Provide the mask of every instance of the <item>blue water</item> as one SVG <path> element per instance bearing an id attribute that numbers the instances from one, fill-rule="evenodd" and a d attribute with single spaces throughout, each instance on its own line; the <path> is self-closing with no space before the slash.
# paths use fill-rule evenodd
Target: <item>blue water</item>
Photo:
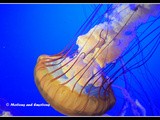
<path id="1" fill-rule="evenodd" d="M 86 4 L 88 5 L 82 4 L 25 4 L 0 4 L 0 112 L 5 111 L 10 111 L 12 115 L 19 116 L 61 116 L 64 115 L 55 110 L 51 107 L 20 107 L 6 106 L 6 103 L 18 103 L 22 104 L 37 103 L 46 103 L 46 102 L 39 92 L 35 84 L 34 79 L 34 69 L 38 56 L 45 54 L 51 55 L 60 52 L 67 44 L 72 38 L 78 29 L 86 19 L 91 12 L 94 8 L 94 5 Z M 160 60 L 159 54 L 160 50 L 158 48 L 153 57 L 149 62 L 151 71 L 152 72 L 159 76 Z M 158 108 L 160 108 L 160 95 L 158 94 L 151 93 L 149 97 L 154 99 Z M 111 114 L 116 112 L 113 110 L 118 108 L 115 105 L 115 108 L 108 112 Z M 155 91 L 156 93 L 160 90 L 156 85 L 152 85 L 155 87 Z M 145 92 L 150 89 L 145 88 Z M 141 78 L 141 81 L 146 81 Z M 153 84 L 157 84 L 154 81 Z M 157 76 L 158 81 L 160 80 Z M 155 115 L 160 115 L 158 113 Z"/>

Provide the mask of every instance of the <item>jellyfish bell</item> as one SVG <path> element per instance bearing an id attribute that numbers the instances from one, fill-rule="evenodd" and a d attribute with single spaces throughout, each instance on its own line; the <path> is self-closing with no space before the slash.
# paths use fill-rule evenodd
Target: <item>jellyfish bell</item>
<path id="1" fill-rule="evenodd" d="M 101 115 L 113 107 L 116 101 L 116 99 L 111 84 L 122 74 L 118 75 L 116 74 L 125 67 L 124 65 L 117 68 L 115 66 L 126 49 L 135 38 L 136 36 L 136 30 L 139 26 L 147 21 L 150 16 L 156 16 L 159 11 L 153 12 L 155 8 L 159 7 L 159 5 L 127 4 L 119 4 L 117 5 L 113 5 L 112 14 L 106 13 L 104 15 L 108 21 L 102 22 L 96 25 L 92 28 L 85 34 L 80 35 L 77 39 L 76 44 L 78 46 L 78 50 L 74 54 L 70 55 L 68 54 L 71 50 L 71 48 L 58 54 L 50 56 L 48 55 L 42 55 L 38 58 L 37 63 L 35 69 L 35 81 L 38 88 L 40 92 L 45 99 L 52 107 L 66 115 Z M 125 96 L 129 101 L 133 101 L 130 98 Z M 136 101 L 140 107 L 140 103 Z M 131 62 L 127 61 L 126 63 Z M 122 88 L 116 87 L 120 89 Z M 123 93 L 126 94 L 126 92 Z"/>
<path id="2" fill-rule="evenodd" d="M 99 115 L 103 114 L 110 108 L 114 105 L 115 99 L 113 92 L 111 88 L 108 88 L 107 92 L 108 95 L 103 96 L 99 97 L 99 92 L 97 88 L 103 84 L 100 80 L 95 83 L 96 79 L 98 79 L 98 77 L 101 77 L 101 79 L 104 79 L 103 76 L 99 76 L 94 78 L 92 81 L 93 84 L 93 80 L 95 84 L 94 89 L 91 89 L 91 87 L 85 85 L 87 80 L 91 72 L 87 70 L 87 73 L 80 74 L 79 76 L 83 76 L 82 79 L 78 79 L 80 78 L 78 77 L 73 78 L 74 74 L 72 70 L 66 68 L 62 69 L 64 62 L 62 65 L 60 64 L 54 67 L 53 66 L 47 69 L 46 70 L 46 66 L 42 63 L 46 62 L 48 62 L 44 60 L 51 60 L 53 61 L 47 65 L 57 64 L 61 59 L 57 60 L 57 57 L 59 58 L 59 56 L 56 57 L 49 56 L 43 55 L 45 56 L 40 56 L 38 60 L 38 63 L 35 69 L 36 73 L 35 74 L 36 79 L 36 83 L 43 96 L 54 108 L 63 113 L 69 115 Z M 77 66 L 75 67 L 71 67 L 72 69 L 74 68 L 75 72 L 84 63 L 78 62 Z M 54 72 L 52 72 L 56 70 L 58 71 Z M 48 73 L 52 73 L 53 74 L 48 74 Z M 69 82 L 67 81 L 72 80 Z M 69 63 L 72 64 L 74 63 Z M 65 72 L 68 71 L 70 72 Z M 81 90 L 84 89 L 83 91 Z"/>

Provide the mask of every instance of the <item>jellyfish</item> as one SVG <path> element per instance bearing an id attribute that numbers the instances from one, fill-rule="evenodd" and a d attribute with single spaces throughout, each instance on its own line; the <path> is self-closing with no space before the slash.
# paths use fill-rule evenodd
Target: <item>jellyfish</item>
<path id="1" fill-rule="evenodd" d="M 4 117 L 8 117 L 13 115 L 9 112 L 11 111 L 4 111 L 3 111 L 1 116 L 0 114 L 0 116 Z"/>
<path id="2" fill-rule="evenodd" d="M 120 110 L 120 112 L 117 111 L 116 115 L 125 115 L 127 109 L 130 104 L 134 115 L 146 115 L 146 111 L 144 107 L 137 98 L 132 98 L 130 85 L 128 81 L 134 78 L 136 82 L 138 82 L 137 77 L 133 74 L 133 70 L 137 69 L 144 65 L 149 60 L 160 44 L 160 26 L 156 26 L 153 30 L 152 26 L 160 19 L 160 10 L 159 12 L 160 5 L 156 4 L 110 4 L 106 6 L 102 4 L 98 4 L 91 14 L 79 30 L 75 36 L 78 34 L 80 35 L 76 38 L 76 43 L 72 41 L 60 53 L 52 55 L 40 55 L 37 61 L 34 72 L 36 86 L 37 86 L 41 94 L 44 98 L 53 108 L 66 115 L 83 116 L 102 115 L 113 108 L 117 101 L 116 92 L 115 88 L 119 90 L 125 101 Z M 144 24 L 148 26 L 143 30 L 138 31 Z M 117 81 L 119 81 L 119 86 L 115 85 Z M 98 11 L 103 10 L 102 14 Z M 127 74 L 131 74 L 128 78 Z M 140 82 L 138 86 L 142 86 Z M 150 100 L 147 101 L 151 104 Z M 148 33 L 147 30 L 151 30 Z"/>
<path id="3" fill-rule="evenodd" d="M 6 104 L 9 104 L 8 101 L 3 98 L 0 98 L 0 117 L 8 117 L 13 116 L 11 112 L 11 110 L 6 110 L 5 106 L 9 106 Z"/>

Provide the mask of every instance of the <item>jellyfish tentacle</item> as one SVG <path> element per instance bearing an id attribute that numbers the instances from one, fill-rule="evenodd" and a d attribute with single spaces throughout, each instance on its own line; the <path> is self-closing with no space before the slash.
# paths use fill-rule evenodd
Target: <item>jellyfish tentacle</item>
<path id="1" fill-rule="evenodd" d="M 138 52 L 133 55 L 127 62 L 126 60 L 125 67 L 132 59 L 133 61 L 133 58 L 137 56 L 139 54 L 145 49 L 146 49 L 146 47 L 150 45 L 150 43 L 154 42 L 152 41 L 150 41 L 145 47 Z M 121 66 L 112 76 L 111 78 L 112 78 L 121 70 Z M 111 84 L 117 79 L 118 79 L 119 76 L 124 74 L 122 73 L 116 77 L 111 83 Z M 157 30 L 157 28 L 160 28 L 158 27 L 155 29 L 153 29 L 155 30 L 150 32 L 155 32 L 153 31 Z M 159 36 L 159 34 L 154 38 L 154 39 Z M 147 37 L 147 36 L 148 35 L 144 36 Z M 144 38 L 143 37 L 143 39 L 144 39 Z M 158 43 L 158 45 L 159 45 L 159 44 Z"/>

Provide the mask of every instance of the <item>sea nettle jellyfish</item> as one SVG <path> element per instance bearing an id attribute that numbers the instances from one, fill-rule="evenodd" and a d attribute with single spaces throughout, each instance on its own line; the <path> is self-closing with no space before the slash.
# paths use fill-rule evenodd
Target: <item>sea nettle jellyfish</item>
<path id="1" fill-rule="evenodd" d="M 123 4 L 105 5 L 99 4 L 101 5 L 96 5 L 94 10 L 79 30 L 75 36 L 78 34 L 81 35 L 76 38 L 76 45 L 73 41 L 60 53 L 53 55 L 41 55 L 38 59 L 35 69 L 35 82 L 40 92 L 45 99 L 53 108 L 66 115 L 80 115 L 78 116 L 87 115 L 87 116 L 94 115 L 102 115 L 114 107 L 116 103 L 121 105 L 121 107 L 115 111 L 115 115 L 125 115 L 128 107 L 132 113 L 131 115 L 147 115 L 146 110 L 144 106 L 148 106 L 152 115 L 155 111 L 159 114 L 155 104 L 154 108 L 150 99 L 145 91 L 141 82 L 133 72 L 136 68 L 137 72 L 143 66 L 146 71 L 146 75 L 151 74 L 147 68 L 146 63 L 151 57 L 159 45 L 160 41 L 160 26 L 153 27 L 159 19 L 160 13 L 160 5 L 156 4 Z M 140 101 L 143 101 L 146 96 L 147 104 L 142 105 Z M 138 87 L 131 87 L 134 83 L 138 83 Z M 133 98 L 135 94 L 139 96 L 139 99 Z M 145 84 L 151 84 L 146 78 Z M 143 90 L 143 95 L 139 92 Z M 119 96 L 115 93 L 120 92 Z M 131 95 L 131 91 L 134 91 Z M 121 98 L 123 98 L 123 103 L 121 99 Z"/>

